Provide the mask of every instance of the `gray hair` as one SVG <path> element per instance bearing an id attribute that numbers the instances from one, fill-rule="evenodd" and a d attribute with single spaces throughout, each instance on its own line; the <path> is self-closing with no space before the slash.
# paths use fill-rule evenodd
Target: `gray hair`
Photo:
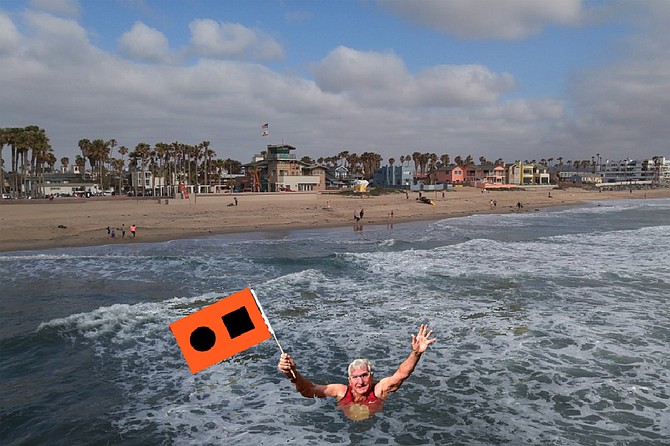
<path id="1" fill-rule="evenodd" d="M 350 363 L 348 367 L 348 376 L 351 377 L 351 373 L 353 369 L 361 368 L 365 367 L 371 375 L 373 374 L 373 370 L 371 361 L 367 359 L 356 359 Z"/>

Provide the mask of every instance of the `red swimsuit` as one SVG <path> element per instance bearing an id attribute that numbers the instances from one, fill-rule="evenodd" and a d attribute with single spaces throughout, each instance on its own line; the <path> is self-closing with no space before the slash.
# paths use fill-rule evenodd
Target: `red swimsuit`
<path id="1" fill-rule="evenodd" d="M 381 411 L 385 400 L 376 397 L 374 393 L 374 388 L 367 394 L 366 398 L 363 402 L 359 403 L 354 402 L 350 386 L 347 386 L 347 390 L 344 397 L 339 401 L 338 408 L 343 410 L 345 416 L 355 421 L 360 421 L 370 417 L 376 413 Z"/>
<path id="2" fill-rule="evenodd" d="M 349 405 L 354 403 L 352 394 L 350 386 L 347 386 L 347 390 L 343 398 L 339 401 L 338 408 Z M 355 403 L 357 404 L 372 405 L 376 403 L 381 400 L 376 397 L 374 393 L 374 386 L 367 396 L 365 400 L 361 403 Z"/>

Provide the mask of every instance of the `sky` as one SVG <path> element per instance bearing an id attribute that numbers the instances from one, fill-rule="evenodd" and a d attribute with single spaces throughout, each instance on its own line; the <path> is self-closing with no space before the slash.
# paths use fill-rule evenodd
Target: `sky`
<path id="1" fill-rule="evenodd" d="M 346 150 L 351 153 L 376 152 L 386 161 L 417 152 L 508 161 L 540 159 L 589 160 L 598 153 L 605 160 L 670 156 L 670 0 L 220 0 L 1 0 L 0 5 L 0 127 L 40 126 L 45 129 L 57 159 L 79 155 L 79 139 L 113 139 L 132 150 L 138 143 L 209 143 L 218 158 L 248 162 L 268 144 L 292 144 L 298 157 L 330 157 Z M 2 155 L 8 163 L 9 151 L 6 147 Z M 261 137 L 266 122 L 268 135 Z"/>

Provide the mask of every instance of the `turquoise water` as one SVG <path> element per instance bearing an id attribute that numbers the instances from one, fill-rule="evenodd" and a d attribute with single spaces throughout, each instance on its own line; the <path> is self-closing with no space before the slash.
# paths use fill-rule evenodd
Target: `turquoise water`
<path id="1" fill-rule="evenodd" d="M 7 253 L 0 256 L 1 441 L 3 445 L 170 445 L 273 444 L 666 445 L 670 430 L 670 199 L 594 203 L 583 207 L 506 215 L 480 215 L 433 222 L 350 228 L 245 234 L 157 243 Z M 333 401 L 300 398 L 276 367 L 280 351 L 270 340 L 192 376 L 168 328 L 170 323 L 250 284 L 254 287 L 284 349 L 292 354 L 303 374 L 318 382 L 346 382 L 346 365 L 357 356 L 373 360 L 377 377 L 390 375 L 410 351 L 410 337 L 422 322 L 429 323 L 439 339 L 422 358 L 414 374 L 374 418 L 358 424 L 345 418 Z"/>

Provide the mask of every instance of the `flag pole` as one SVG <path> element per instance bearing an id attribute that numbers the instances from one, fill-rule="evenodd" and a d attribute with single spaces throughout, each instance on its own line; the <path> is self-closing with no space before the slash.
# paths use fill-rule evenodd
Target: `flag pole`
<path id="1" fill-rule="evenodd" d="M 275 332 L 272 327 L 260 303 L 254 290 L 249 286 L 250 291 L 260 311 L 266 325 L 269 331 L 273 337 L 281 353 L 282 354 L 286 354 L 285 353 L 277 337 Z M 291 368 L 291 373 L 294 379 L 297 377 Z"/>

